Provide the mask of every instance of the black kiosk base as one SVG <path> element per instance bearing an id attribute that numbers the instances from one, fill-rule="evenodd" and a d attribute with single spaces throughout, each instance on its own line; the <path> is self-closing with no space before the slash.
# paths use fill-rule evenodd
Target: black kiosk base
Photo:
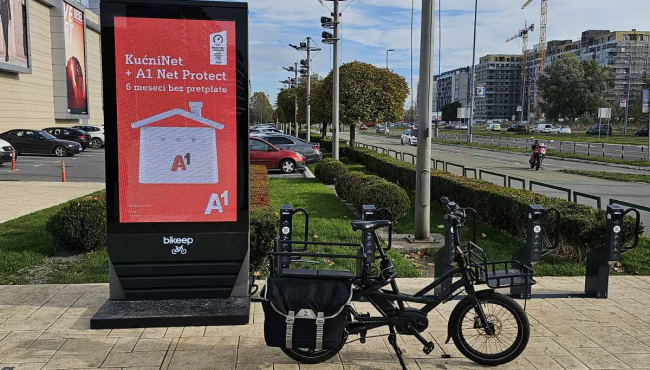
<path id="1" fill-rule="evenodd" d="M 90 329 L 111 329 L 182 326 L 246 325 L 249 321 L 250 297 L 232 297 L 224 299 L 187 299 L 165 300 L 140 300 L 136 301 L 110 300 L 105 303 L 90 321 Z"/>

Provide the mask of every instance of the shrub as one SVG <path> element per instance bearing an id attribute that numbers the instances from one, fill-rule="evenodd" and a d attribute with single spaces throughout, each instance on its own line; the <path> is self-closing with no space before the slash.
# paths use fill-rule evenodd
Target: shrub
<path id="1" fill-rule="evenodd" d="M 268 177 L 266 166 L 255 165 L 251 165 L 250 170 L 250 202 L 251 210 L 270 206 L 269 196 Z"/>
<path id="2" fill-rule="evenodd" d="M 62 209 L 52 216 L 46 223 L 46 228 L 51 236 L 54 249 L 58 251 L 83 252 L 97 250 L 106 246 L 107 231 L 106 230 L 106 198 L 104 193 L 100 195 L 95 195 L 87 196 L 79 200 L 71 201 L 64 205 Z"/>
<path id="3" fill-rule="evenodd" d="M 250 216 L 250 261 L 251 271 L 259 271 L 269 260 L 267 255 L 274 247 L 274 242 L 278 232 L 279 218 L 277 214 L 269 207 L 263 207 L 251 211 Z"/>
<path id="4" fill-rule="evenodd" d="M 322 166 L 326 164 L 337 160 L 333 158 L 325 158 L 316 164 L 314 168 L 314 175 L 315 177 L 320 179 L 320 173 Z"/>
<path id="5" fill-rule="evenodd" d="M 370 204 L 374 205 L 378 208 L 386 208 L 390 210 L 393 216 L 392 221 L 397 221 L 406 215 L 410 209 L 410 200 L 407 192 L 395 184 L 385 181 L 381 183 L 376 183 L 370 186 L 365 186 L 359 201 L 361 205 L 366 204 Z"/>
<path id="6" fill-rule="evenodd" d="M 322 164 L 319 168 L 317 178 L 327 185 L 335 184 L 338 178 L 348 173 L 349 172 L 346 166 L 341 162 L 337 160 L 332 160 Z"/>
<path id="7" fill-rule="evenodd" d="M 360 186 L 365 175 L 360 172 L 354 171 L 346 174 L 338 178 L 335 184 L 337 195 L 341 198 L 351 202 L 353 199 L 351 195 L 353 190 Z"/>
<path id="8" fill-rule="evenodd" d="M 550 197 L 524 190 L 504 188 L 488 182 L 457 176 L 443 171 L 431 171 L 431 201 L 437 202 L 442 196 L 446 196 L 462 206 L 476 209 L 480 220 L 491 227 L 505 231 L 515 236 L 524 237 L 527 229 L 527 217 L 529 205 L 538 204 L 546 209 L 555 208 L 561 212 L 560 235 L 561 255 L 582 260 L 588 251 L 603 244 L 605 229 L 605 211 L 574 203 L 560 198 Z M 391 157 L 365 149 L 340 145 L 340 155 L 362 164 L 369 170 L 389 181 L 397 184 L 410 191 L 415 191 L 416 171 L 415 165 L 397 160 Z M 634 221 L 631 217 L 627 217 L 624 226 L 624 240 L 633 240 Z M 553 237 L 555 228 L 554 221 L 549 218 L 545 222 L 546 235 Z M 312 138 L 326 148 L 331 146 L 331 140 Z"/>
<path id="9" fill-rule="evenodd" d="M 365 193 L 372 190 L 374 187 L 387 182 L 379 176 L 373 175 L 366 175 L 360 180 L 360 184 L 355 188 L 351 189 L 350 200 L 355 206 L 359 211 L 363 205 L 368 203 L 363 203 L 362 198 Z"/>

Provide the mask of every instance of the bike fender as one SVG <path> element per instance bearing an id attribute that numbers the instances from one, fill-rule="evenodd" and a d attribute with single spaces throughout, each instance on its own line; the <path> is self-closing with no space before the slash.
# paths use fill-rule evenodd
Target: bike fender
<path id="1" fill-rule="evenodd" d="M 456 306 L 452 312 L 449 319 L 448 324 L 448 336 L 444 344 L 448 344 L 452 337 L 452 334 L 455 329 L 453 328 L 452 323 L 456 322 L 458 314 L 460 316 L 460 310 L 456 308 L 460 307 L 471 299 L 469 296 L 464 297 Z M 495 292 L 493 289 L 485 289 L 487 290 L 482 290 L 475 293 L 477 298 L 480 298 L 491 295 Z"/>

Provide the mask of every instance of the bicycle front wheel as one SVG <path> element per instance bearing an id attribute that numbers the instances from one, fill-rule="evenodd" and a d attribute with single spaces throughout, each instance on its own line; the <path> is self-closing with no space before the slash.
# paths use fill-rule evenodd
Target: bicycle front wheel
<path id="1" fill-rule="evenodd" d="M 528 344 L 530 333 L 530 328 L 527 316 L 519 304 L 512 299 L 502 294 L 495 292 L 482 293 L 478 295 L 478 300 L 488 320 L 488 329 L 482 324 L 476 309 L 476 303 L 468 297 L 462 300 L 455 308 L 450 318 L 451 333 L 454 343 L 461 353 L 471 360 L 481 365 L 494 366 L 507 363 L 517 358 L 524 350 Z"/>

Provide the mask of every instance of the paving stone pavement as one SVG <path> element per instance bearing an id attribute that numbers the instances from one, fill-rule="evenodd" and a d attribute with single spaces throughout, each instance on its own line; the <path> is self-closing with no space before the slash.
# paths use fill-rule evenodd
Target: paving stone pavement
<path id="1" fill-rule="evenodd" d="M 263 338 L 263 313 L 260 303 L 252 304 L 250 324 L 243 326 L 90 330 L 88 321 L 108 297 L 108 284 L 86 284 L 82 285 L 52 285 L 0 286 L 0 369 L 30 370 L 53 369 L 92 369 L 101 368 L 139 370 L 170 369 L 262 370 L 399 370 L 399 365 L 385 337 L 369 338 L 366 345 L 356 341 L 345 346 L 339 355 L 324 364 L 312 365 L 299 364 L 285 356 L 279 349 L 266 347 Z M 527 302 L 526 306 L 532 328 L 532 335 L 526 351 L 515 361 L 497 368 L 508 370 L 650 369 L 650 277 L 625 276 L 610 278 L 610 299 L 602 300 L 580 298 L 558 299 L 536 298 Z M 429 314 L 430 324 L 424 335 L 436 342 L 436 348 L 430 356 L 423 355 L 421 344 L 411 337 L 399 337 L 410 370 L 469 369 L 481 368 L 463 357 L 452 344 L 444 344 L 447 335 L 446 321 L 457 300 L 440 306 Z M 584 278 L 542 278 L 534 288 L 534 293 L 581 292 Z M 399 279 L 398 284 L 403 291 L 413 292 L 429 283 L 431 279 Z M 368 303 L 355 303 L 359 311 L 373 311 Z M 441 359 L 443 351 L 451 355 L 451 359 Z M 380 335 L 386 332 L 380 330 L 368 335 Z"/>

